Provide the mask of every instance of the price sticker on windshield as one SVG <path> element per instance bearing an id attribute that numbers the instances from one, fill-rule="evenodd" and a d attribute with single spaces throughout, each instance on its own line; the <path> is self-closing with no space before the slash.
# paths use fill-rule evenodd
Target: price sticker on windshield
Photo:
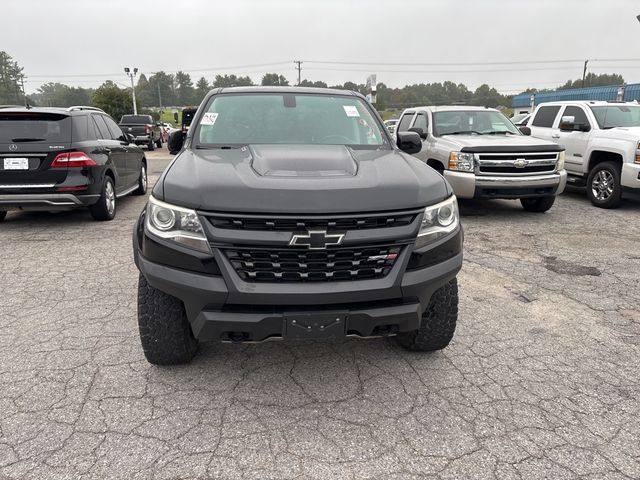
<path id="1" fill-rule="evenodd" d="M 201 125 L 207 125 L 211 126 L 215 124 L 218 116 L 218 112 L 205 112 L 201 121 Z"/>
<path id="2" fill-rule="evenodd" d="M 356 106 L 350 105 L 344 105 L 343 107 L 345 112 L 348 117 L 360 117 L 359 111 L 358 110 Z"/>

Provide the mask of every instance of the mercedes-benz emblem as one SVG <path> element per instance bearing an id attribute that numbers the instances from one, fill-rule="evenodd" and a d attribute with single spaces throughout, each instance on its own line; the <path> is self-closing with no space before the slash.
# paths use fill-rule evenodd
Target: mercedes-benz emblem
<path id="1" fill-rule="evenodd" d="M 15 144 L 10 144 L 9 146 L 9 150 L 12 151 L 16 151 L 18 148 L 19 147 Z"/>
<path id="2" fill-rule="evenodd" d="M 320 230 L 318 231 L 310 231 L 305 235 L 293 235 L 293 236 L 289 244 L 291 246 L 305 246 L 310 249 L 326 249 L 328 246 L 341 244 L 345 234 L 327 234 L 327 231 Z"/>

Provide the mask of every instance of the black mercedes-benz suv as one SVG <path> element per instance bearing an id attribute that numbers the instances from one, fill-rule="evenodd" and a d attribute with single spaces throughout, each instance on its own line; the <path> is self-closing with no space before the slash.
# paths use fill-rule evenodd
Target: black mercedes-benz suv
<path id="1" fill-rule="evenodd" d="M 279 87 L 244 87 L 212 90 L 204 100 L 187 135 L 176 131 L 169 140 L 171 150 L 181 150 L 156 184 L 133 232 L 134 259 L 139 270 L 138 315 L 141 342 L 148 362 L 159 364 L 187 363 L 196 353 L 198 341 L 255 342 L 276 339 L 318 339 L 351 336 L 365 337 L 395 335 L 402 347 L 426 352 L 446 347 L 456 327 L 458 298 L 456 276 L 462 265 L 462 235 L 456 199 L 443 176 L 409 154 L 421 150 L 420 136 L 414 132 L 399 132 L 396 146 L 376 112 L 360 94 L 340 90 Z"/>
<path id="2" fill-rule="evenodd" d="M 4 220 L 9 209 L 56 211 L 87 206 L 96 220 L 112 220 L 116 214 L 116 199 L 129 193 L 144 194 L 147 188 L 147 163 L 144 154 L 105 112 L 96 108 L 79 106 L 67 108 L 0 107 L 0 221 Z"/>

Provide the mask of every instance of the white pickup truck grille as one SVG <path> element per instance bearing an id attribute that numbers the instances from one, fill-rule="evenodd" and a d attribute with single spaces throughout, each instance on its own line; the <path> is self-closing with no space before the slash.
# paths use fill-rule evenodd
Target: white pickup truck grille
<path id="1" fill-rule="evenodd" d="M 558 152 L 522 153 L 484 153 L 476 154 L 477 158 L 476 175 L 483 175 L 500 176 L 529 175 L 551 174 L 555 171 L 558 158 Z"/>

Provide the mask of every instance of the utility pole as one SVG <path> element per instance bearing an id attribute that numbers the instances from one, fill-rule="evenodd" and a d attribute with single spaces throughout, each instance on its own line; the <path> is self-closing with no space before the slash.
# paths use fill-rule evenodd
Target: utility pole
<path id="1" fill-rule="evenodd" d="M 292 63 L 297 64 L 296 68 L 298 72 L 298 80 L 297 85 L 300 86 L 301 80 L 301 65 L 303 62 L 299 60 L 297 60 Z"/>
<path id="2" fill-rule="evenodd" d="M 133 107 L 134 115 L 137 115 L 136 97 L 135 93 L 134 78 L 136 76 L 138 69 L 139 68 L 135 67 L 132 72 L 129 67 L 125 67 L 124 70 L 126 74 L 130 79 L 131 80 L 132 94 Z"/>
<path id="3" fill-rule="evenodd" d="M 587 63 L 588 65 L 589 60 L 585 60 L 584 65 L 582 81 L 582 88 L 586 87 L 585 86 L 585 82 L 587 67 Z"/>
<path id="4" fill-rule="evenodd" d="M 28 105 L 26 93 L 24 87 L 24 77 L 25 76 L 21 75 L 21 82 L 22 92 L 24 100 L 24 104 L 26 108 L 30 107 Z"/>
<path id="5" fill-rule="evenodd" d="M 159 107 L 162 112 L 162 101 L 161 97 L 160 84 L 159 79 L 156 80 L 158 94 L 159 106 Z"/>

